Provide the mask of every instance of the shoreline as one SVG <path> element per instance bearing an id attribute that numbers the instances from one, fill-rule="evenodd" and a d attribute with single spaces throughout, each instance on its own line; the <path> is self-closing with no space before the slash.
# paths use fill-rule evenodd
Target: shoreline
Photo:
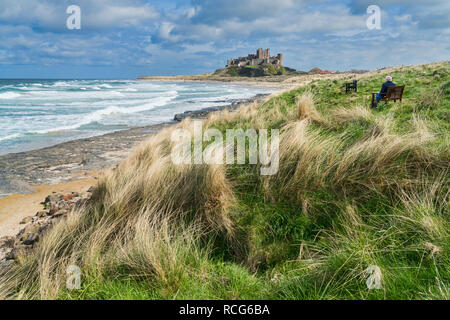
<path id="1" fill-rule="evenodd" d="M 254 86 L 266 88 L 272 88 L 275 90 L 291 89 L 303 84 L 316 80 L 329 79 L 336 79 L 360 77 L 367 73 L 341 72 L 343 73 L 322 74 L 306 73 L 308 74 L 288 75 L 271 76 L 259 77 L 231 77 L 219 76 L 211 74 L 189 75 L 161 76 L 140 76 L 135 80 L 140 81 L 167 82 L 210 83 L 216 84 L 218 83 L 236 85 Z"/>
<path id="2" fill-rule="evenodd" d="M 233 78 L 220 77 L 196 76 L 142 76 L 136 79 L 138 81 L 163 82 L 178 82 L 195 83 L 218 84 L 243 85 L 251 87 L 273 88 L 275 90 L 283 89 L 287 89 L 293 86 L 293 84 L 289 82 L 284 82 L 294 77 L 292 76 L 280 78 L 249 78 L 240 77 L 239 79 Z"/>

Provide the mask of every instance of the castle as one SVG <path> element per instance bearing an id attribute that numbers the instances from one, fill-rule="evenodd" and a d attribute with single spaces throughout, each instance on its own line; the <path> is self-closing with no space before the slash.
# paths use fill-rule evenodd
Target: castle
<path id="1" fill-rule="evenodd" d="M 283 66 L 283 54 L 280 53 L 276 56 L 270 57 L 270 49 L 266 49 L 264 50 L 261 48 L 257 50 L 256 54 L 250 54 L 246 57 L 240 57 L 236 59 L 228 60 L 227 67 L 236 66 L 240 67 L 249 66 L 256 66 L 260 65 L 269 64 L 277 66 Z"/>

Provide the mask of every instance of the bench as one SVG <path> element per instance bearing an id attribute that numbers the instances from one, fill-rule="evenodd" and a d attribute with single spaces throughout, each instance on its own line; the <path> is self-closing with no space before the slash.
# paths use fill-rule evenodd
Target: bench
<path id="1" fill-rule="evenodd" d="M 349 83 L 345 83 L 346 93 L 348 93 L 352 90 L 354 90 L 354 92 L 357 92 L 357 85 L 358 81 L 357 80 L 353 80 L 353 82 Z"/>
<path id="2" fill-rule="evenodd" d="M 402 101 L 402 98 L 405 86 L 403 85 L 404 86 L 399 86 L 389 87 L 387 91 L 386 95 L 384 99 L 381 99 L 381 101 L 385 101 L 386 104 L 388 104 L 390 100 L 396 102 L 397 100 Z M 373 93 L 372 94 L 372 107 L 373 109 L 374 105 L 376 98 L 377 92 Z"/>

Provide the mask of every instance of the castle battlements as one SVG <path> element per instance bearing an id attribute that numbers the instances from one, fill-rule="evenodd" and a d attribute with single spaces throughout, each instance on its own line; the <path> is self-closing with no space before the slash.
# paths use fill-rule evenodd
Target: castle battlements
<path id="1" fill-rule="evenodd" d="M 257 50 L 256 54 L 250 54 L 246 57 L 241 57 L 234 59 L 228 60 L 227 67 L 236 66 L 240 67 L 249 66 L 256 66 L 260 65 L 269 64 L 277 66 L 283 66 L 283 54 L 280 53 L 276 56 L 270 57 L 270 49 L 263 49 L 261 48 Z"/>

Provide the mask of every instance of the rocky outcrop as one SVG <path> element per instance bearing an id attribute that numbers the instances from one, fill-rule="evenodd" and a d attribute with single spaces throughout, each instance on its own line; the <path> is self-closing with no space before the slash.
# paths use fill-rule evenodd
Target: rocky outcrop
<path id="1" fill-rule="evenodd" d="M 47 196 L 41 204 L 43 205 L 43 210 L 38 211 L 35 216 L 28 217 L 24 218 L 20 223 L 26 226 L 14 237 L 10 236 L 0 238 L 0 274 L 20 260 L 31 253 L 33 249 L 45 233 L 54 225 L 61 220 L 69 216 L 74 209 L 84 206 L 90 199 L 94 190 L 92 187 L 88 191 L 82 194 L 75 193 L 67 194 L 54 194 Z"/>

